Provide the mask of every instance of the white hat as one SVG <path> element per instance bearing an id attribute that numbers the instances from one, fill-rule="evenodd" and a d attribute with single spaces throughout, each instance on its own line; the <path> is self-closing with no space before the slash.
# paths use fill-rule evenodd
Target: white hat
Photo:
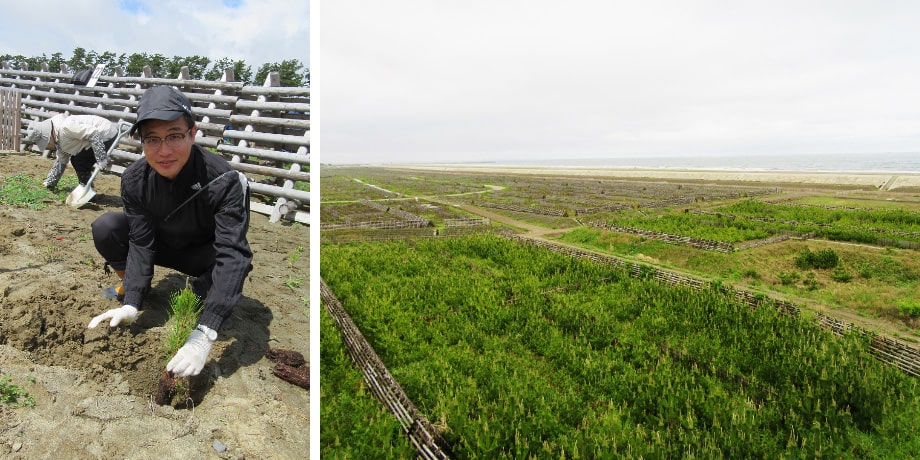
<path id="1" fill-rule="evenodd" d="M 30 122 L 23 140 L 27 143 L 33 143 L 37 145 L 42 152 L 46 149 L 51 137 L 53 126 L 53 117 L 42 121 L 34 120 Z"/>

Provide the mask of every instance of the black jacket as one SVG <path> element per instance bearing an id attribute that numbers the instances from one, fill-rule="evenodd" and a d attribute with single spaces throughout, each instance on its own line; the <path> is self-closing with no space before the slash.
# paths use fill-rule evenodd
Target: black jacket
<path id="1" fill-rule="evenodd" d="M 245 177 L 231 169 L 226 160 L 193 144 L 189 160 L 174 180 L 170 181 L 156 173 L 143 158 L 130 165 L 122 174 L 121 193 L 129 226 L 129 246 L 124 284 L 126 304 L 141 308 L 144 297 L 150 288 L 157 251 L 168 251 L 173 259 L 190 253 L 192 248 L 213 245 L 214 261 L 194 261 L 193 265 L 210 267 L 213 284 L 205 300 L 199 323 L 217 330 L 238 302 L 244 281 L 251 268 L 252 253 L 246 237 L 249 223 L 248 186 L 244 187 Z M 206 267 L 202 273 L 187 273 L 193 276 L 200 276 L 208 271 Z M 184 203 L 203 187 L 205 189 L 188 202 Z"/>

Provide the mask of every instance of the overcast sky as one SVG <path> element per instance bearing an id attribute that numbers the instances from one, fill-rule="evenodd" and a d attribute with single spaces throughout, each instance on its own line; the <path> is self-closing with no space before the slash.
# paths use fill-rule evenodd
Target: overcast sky
<path id="1" fill-rule="evenodd" d="M 408 0 L 324 0 L 320 6 L 319 66 L 320 120 L 320 158 L 323 163 L 402 162 L 451 162 L 520 159 L 588 158 L 659 155 L 726 155 L 920 151 L 920 1 L 680 1 Z"/>
<path id="2" fill-rule="evenodd" d="M 309 0 L 28 0 L 4 2 L 0 16 L 0 54 L 31 56 L 51 55 L 60 51 L 65 58 L 70 58 L 76 46 L 99 52 L 161 54 L 167 57 L 201 55 L 215 61 L 221 58 L 244 59 L 254 73 L 265 63 L 296 59 L 309 67 L 310 59 L 309 33 L 310 27 Z"/>

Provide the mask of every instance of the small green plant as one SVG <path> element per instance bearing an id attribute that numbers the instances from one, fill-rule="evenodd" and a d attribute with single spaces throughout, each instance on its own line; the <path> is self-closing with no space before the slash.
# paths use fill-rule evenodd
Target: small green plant
<path id="1" fill-rule="evenodd" d="M 873 268 L 871 264 L 865 261 L 861 261 L 856 264 L 856 269 L 860 277 L 864 279 L 870 279 L 873 275 Z"/>
<path id="2" fill-rule="evenodd" d="M 192 291 L 187 284 L 182 290 L 173 294 L 170 299 L 170 307 L 169 318 L 167 324 L 167 335 L 164 347 L 167 361 L 172 358 L 185 342 L 191 332 L 196 326 L 202 310 L 201 300 Z"/>
<path id="3" fill-rule="evenodd" d="M 169 318 L 167 322 L 167 334 L 164 343 L 165 360 L 170 360 L 184 344 L 188 337 L 197 325 L 202 309 L 201 299 L 193 293 L 187 283 L 183 289 L 172 294 L 170 298 L 170 307 Z M 169 404 L 175 406 L 188 400 L 191 394 L 191 388 L 188 378 L 173 377 L 165 372 L 161 377 L 155 398 L 157 404 Z"/>
<path id="4" fill-rule="evenodd" d="M 33 396 L 29 394 L 22 388 L 14 384 L 10 383 L 10 377 L 0 377 L 0 403 L 14 407 L 34 407 L 35 403 Z"/>
<path id="5" fill-rule="evenodd" d="M 59 244 L 53 242 L 46 245 L 46 246 L 42 253 L 43 260 L 48 263 L 58 262 L 64 260 L 63 254 L 64 252 L 63 247 Z"/>
<path id="6" fill-rule="evenodd" d="M 290 276 L 284 280 L 284 283 L 289 289 L 294 290 L 302 285 L 303 277 L 296 277 Z"/>
<path id="7" fill-rule="evenodd" d="M 820 281 L 818 281 L 814 272 L 810 272 L 805 276 L 807 277 L 803 280 L 803 284 L 808 291 L 812 291 L 816 290 L 821 287 Z"/>
<path id="8" fill-rule="evenodd" d="M 756 269 L 752 268 L 748 268 L 750 269 L 745 270 L 742 274 L 743 277 L 748 278 L 755 280 L 761 279 L 760 278 L 760 276 Z"/>
<path id="9" fill-rule="evenodd" d="M 780 271 L 777 276 L 779 277 L 781 284 L 785 286 L 789 286 L 794 284 L 801 278 L 798 272 L 788 272 Z"/>
<path id="10" fill-rule="evenodd" d="M 898 309 L 900 314 L 907 316 L 911 318 L 920 318 L 920 301 L 914 300 L 905 300 L 898 303 Z"/>
<path id="11" fill-rule="evenodd" d="M 848 283 L 853 279 L 853 275 L 848 272 L 843 266 L 837 266 L 831 274 L 831 278 L 835 281 L 843 283 Z"/>
<path id="12" fill-rule="evenodd" d="M 302 245 L 297 245 L 294 251 L 290 254 L 288 258 L 289 262 L 289 266 L 292 268 L 299 259 L 303 253 L 304 249 Z"/>

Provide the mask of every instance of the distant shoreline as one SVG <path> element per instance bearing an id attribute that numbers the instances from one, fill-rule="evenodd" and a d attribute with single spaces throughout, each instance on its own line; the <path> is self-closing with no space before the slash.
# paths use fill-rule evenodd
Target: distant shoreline
<path id="1" fill-rule="evenodd" d="M 826 172 L 709 170 L 663 169 L 561 167 L 537 167 L 531 166 L 440 164 L 383 164 L 364 166 L 392 169 L 453 172 L 500 173 L 531 175 L 551 175 L 581 177 L 593 177 L 609 179 L 648 179 L 669 181 L 755 183 L 760 185 L 783 184 L 791 184 L 844 187 L 864 187 L 879 190 L 920 189 L 920 173 L 882 172 Z"/>

